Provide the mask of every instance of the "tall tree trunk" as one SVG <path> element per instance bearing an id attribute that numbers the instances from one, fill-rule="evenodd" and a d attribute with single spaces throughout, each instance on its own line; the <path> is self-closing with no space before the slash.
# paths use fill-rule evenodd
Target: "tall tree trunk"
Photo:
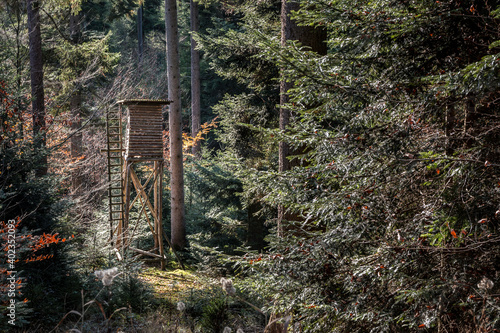
<path id="1" fill-rule="evenodd" d="M 141 2 L 137 11 L 137 23 L 138 43 L 138 63 L 141 64 L 143 55 L 143 45 L 144 41 L 143 32 L 143 6 Z"/>
<path id="2" fill-rule="evenodd" d="M 177 249 L 182 249 L 186 244 L 186 238 L 184 214 L 184 191 L 183 168 L 182 137 L 182 122 L 181 111 L 180 88 L 179 47 L 179 42 L 177 20 L 177 5 L 176 0 L 165 0 L 166 39 L 167 41 L 167 56 L 168 98 L 172 101 L 169 107 L 170 156 L 171 176 L 171 238 L 172 246 Z"/>
<path id="3" fill-rule="evenodd" d="M 41 176 L 47 174 L 47 156 L 45 150 L 46 144 L 45 121 L 44 91 L 43 78 L 43 67 L 42 52 L 39 5 L 40 6 L 39 2 L 35 0 L 27 0 L 28 25 L 29 37 L 29 47 L 30 63 L 31 83 L 33 126 L 33 135 L 35 154 L 44 154 L 40 160 L 40 164 L 36 170 L 36 175 Z"/>
<path id="4" fill-rule="evenodd" d="M 81 88 L 76 86 L 70 98 L 70 110 L 72 122 L 71 123 L 71 129 L 74 133 L 71 138 L 70 145 L 71 143 L 71 157 L 74 164 L 78 165 L 78 159 L 83 153 L 82 134 L 80 130 L 81 124 Z M 79 26 L 80 15 L 75 15 L 71 14 L 70 19 L 70 36 L 72 44 L 76 45 L 76 44 L 80 43 L 80 24 Z M 77 193 L 81 191 L 81 187 L 83 183 L 82 170 L 77 166 L 72 169 L 71 175 L 72 179 L 72 188 L 74 193 Z"/>
<path id="5" fill-rule="evenodd" d="M 327 46 L 325 41 L 327 37 L 326 30 L 307 26 L 298 26 L 296 22 L 290 18 L 291 12 L 300 9 L 300 3 L 288 0 L 282 0 L 281 17 L 281 46 L 286 47 L 287 40 L 298 40 L 303 46 L 307 46 L 317 53 L 323 55 L 327 53 Z M 280 130 L 285 131 L 290 123 L 292 115 L 290 111 L 285 106 L 289 101 L 288 91 L 294 86 L 291 82 L 287 82 L 285 77 L 282 74 L 280 88 L 280 113 L 279 126 Z M 288 142 L 280 142 L 279 147 L 279 172 L 289 171 L 292 166 L 288 158 L 291 154 Z M 283 236 L 283 228 L 282 221 L 286 218 L 285 209 L 281 204 L 278 208 L 278 236 Z"/>
<path id="6" fill-rule="evenodd" d="M 16 94 L 16 106 L 18 111 L 19 123 L 18 127 L 20 135 L 20 138 L 24 139 L 24 122 L 23 122 L 21 110 L 23 110 L 23 98 L 21 93 L 23 82 L 23 75 L 22 75 L 24 59 L 23 50 L 24 48 L 22 39 L 21 39 L 24 34 L 22 31 L 24 29 L 23 24 L 23 20 L 21 16 L 22 8 L 20 4 L 18 5 L 16 4 L 13 8 L 16 18 L 16 25 L 15 29 L 16 39 Z"/>
<path id="7" fill-rule="evenodd" d="M 201 123 L 201 108 L 200 101 L 201 97 L 200 80 L 200 57 L 199 52 L 196 48 L 196 42 L 191 35 L 191 97 L 192 119 L 192 137 L 196 137 L 200 129 Z M 198 32 L 199 28 L 198 9 L 198 4 L 192 0 L 190 2 L 190 9 L 191 31 L 193 33 Z M 194 156 L 199 158 L 201 154 L 201 144 L 198 140 L 191 149 Z"/>

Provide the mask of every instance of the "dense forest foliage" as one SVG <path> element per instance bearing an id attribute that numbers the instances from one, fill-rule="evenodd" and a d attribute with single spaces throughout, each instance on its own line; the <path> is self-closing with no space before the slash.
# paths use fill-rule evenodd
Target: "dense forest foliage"
<path id="1" fill-rule="evenodd" d="M 166 31 L 171 1 L 146 0 L 4 0 L 0 5 L 0 208 L 2 255 L 0 261 L 0 330 L 24 332 L 96 331 L 131 332 L 363 332 L 500 332 L 500 2 L 488 0 L 258 0 L 177 0 L 180 89 L 181 128 L 183 136 L 185 247 L 167 253 L 167 271 L 198 273 L 203 284 L 179 296 L 160 297 L 143 273 L 159 264 L 130 250 L 119 254 L 110 238 L 106 144 L 106 115 L 117 110 L 117 100 L 169 98 L 167 51 L 172 42 Z M 163 225 L 168 234 L 176 223 L 171 217 L 171 160 L 169 117 L 165 107 Z M 191 131 L 195 96 L 193 78 L 199 78 L 201 121 L 199 136 Z M 131 242 L 137 248 L 154 247 L 146 221 Z M 192 70 L 195 50 L 199 55 L 199 77 Z M 147 166 L 137 172 L 146 175 Z"/>

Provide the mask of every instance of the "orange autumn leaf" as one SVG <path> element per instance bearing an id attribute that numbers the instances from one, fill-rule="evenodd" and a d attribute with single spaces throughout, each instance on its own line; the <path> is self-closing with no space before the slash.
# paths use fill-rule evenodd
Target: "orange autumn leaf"
<path id="1" fill-rule="evenodd" d="M 425 327 L 425 324 L 421 324 L 417 327 L 421 328 Z"/>
<path id="2" fill-rule="evenodd" d="M 450 232 L 453 237 L 454 238 L 458 238 L 458 237 L 455 231 L 452 229 Z"/>

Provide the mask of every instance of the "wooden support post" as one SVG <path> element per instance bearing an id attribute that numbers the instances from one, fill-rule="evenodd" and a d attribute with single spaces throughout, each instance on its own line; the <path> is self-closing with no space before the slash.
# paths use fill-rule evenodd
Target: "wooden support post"
<path id="1" fill-rule="evenodd" d="M 159 253 L 161 257 L 161 269 L 164 270 L 165 266 L 163 239 L 162 213 L 162 189 L 163 161 L 155 161 L 155 167 L 154 169 L 158 171 L 159 176 L 155 184 L 157 185 L 155 188 L 155 206 L 157 210 L 156 214 L 157 218 L 157 224 L 156 235 L 158 239 L 159 249 Z"/>
<path id="2" fill-rule="evenodd" d="M 154 238 L 154 246 L 155 248 L 159 248 L 159 243 L 158 234 L 157 229 L 158 231 L 158 213 L 157 209 L 158 203 L 158 188 L 156 180 L 153 184 L 153 200 L 155 211 L 153 215 L 154 217 L 154 232 L 153 230 Z M 158 172 L 157 167 L 158 169 L 157 161 L 154 162 L 153 172 L 155 176 L 156 176 Z"/>
<path id="3" fill-rule="evenodd" d="M 131 170 L 134 162 L 125 161 L 124 187 L 124 217 L 121 226 L 118 231 L 118 245 L 122 247 L 122 249 L 127 246 L 126 242 L 128 238 L 128 230 L 130 214 L 130 178 Z"/>
<path id="4" fill-rule="evenodd" d="M 160 260 L 164 261 L 164 257 L 161 256 L 157 254 L 150 252 L 146 251 L 131 247 L 128 248 L 133 251 L 141 254 L 146 255 L 157 258 L 162 259 Z"/>

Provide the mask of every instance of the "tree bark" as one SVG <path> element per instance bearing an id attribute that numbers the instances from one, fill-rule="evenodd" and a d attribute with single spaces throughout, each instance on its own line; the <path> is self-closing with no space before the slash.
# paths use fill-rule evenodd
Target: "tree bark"
<path id="1" fill-rule="evenodd" d="M 31 81 L 32 106 L 33 124 L 33 138 L 35 153 L 43 155 L 40 160 L 40 164 L 36 169 L 36 175 L 41 176 L 47 174 L 47 156 L 45 151 L 46 143 L 45 120 L 44 92 L 43 77 L 43 66 L 42 51 L 39 6 L 39 2 L 35 0 L 27 0 L 28 25 L 29 39 L 30 71 Z"/>
<path id="2" fill-rule="evenodd" d="M 180 88 L 179 47 L 179 42 L 177 20 L 177 5 L 176 0 L 165 0 L 165 16 L 166 26 L 167 56 L 168 98 L 172 101 L 169 107 L 170 156 L 171 176 L 171 238 L 172 246 L 176 249 L 181 249 L 185 247 L 186 243 L 186 238 L 184 214 L 184 191 L 183 168 L 182 137 L 182 122 L 181 111 Z"/>
<path id="3" fill-rule="evenodd" d="M 15 14 L 16 22 L 15 30 L 16 40 L 16 86 L 17 95 L 16 100 L 16 106 L 18 111 L 19 123 L 18 127 L 19 131 L 20 138 L 24 139 L 24 123 L 22 117 L 22 113 L 19 111 L 23 110 L 23 97 L 21 93 L 23 82 L 23 78 L 22 71 L 23 73 L 24 55 L 23 53 L 24 47 L 22 39 L 24 34 L 24 21 L 22 18 L 22 8 L 23 8 L 21 4 L 16 4 L 12 8 Z"/>
<path id="4" fill-rule="evenodd" d="M 196 42 L 191 34 L 191 98 L 192 120 L 192 132 L 191 136 L 194 138 L 199 132 L 201 124 L 201 106 L 200 101 L 201 97 L 200 68 L 200 57 L 199 52 L 196 48 Z M 191 32 L 195 33 L 199 31 L 198 5 L 195 1 L 191 0 L 190 5 Z M 201 144 L 198 140 L 192 147 L 192 152 L 195 157 L 199 158 L 201 154 Z"/>
<path id="5" fill-rule="evenodd" d="M 288 40 L 298 40 L 303 46 L 307 46 L 313 51 L 324 56 L 327 52 L 327 47 L 326 42 L 327 34 L 326 30 L 307 26 L 299 26 L 290 16 L 292 11 L 296 11 L 300 9 L 300 3 L 288 0 L 282 0 L 281 17 L 281 46 L 285 48 Z M 280 112 L 279 127 L 282 132 L 286 130 L 293 116 L 290 111 L 285 105 L 289 102 L 289 98 L 288 91 L 293 87 L 293 83 L 287 82 L 286 77 L 282 74 L 280 86 Z M 285 142 L 279 142 L 279 171 L 283 172 L 291 169 L 292 165 L 288 158 L 291 155 L 289 143 Z M 285 209 L 281 204 L 278 208 L 278 236 L 283 236 L 283 220 L 286 218 Z"/>

